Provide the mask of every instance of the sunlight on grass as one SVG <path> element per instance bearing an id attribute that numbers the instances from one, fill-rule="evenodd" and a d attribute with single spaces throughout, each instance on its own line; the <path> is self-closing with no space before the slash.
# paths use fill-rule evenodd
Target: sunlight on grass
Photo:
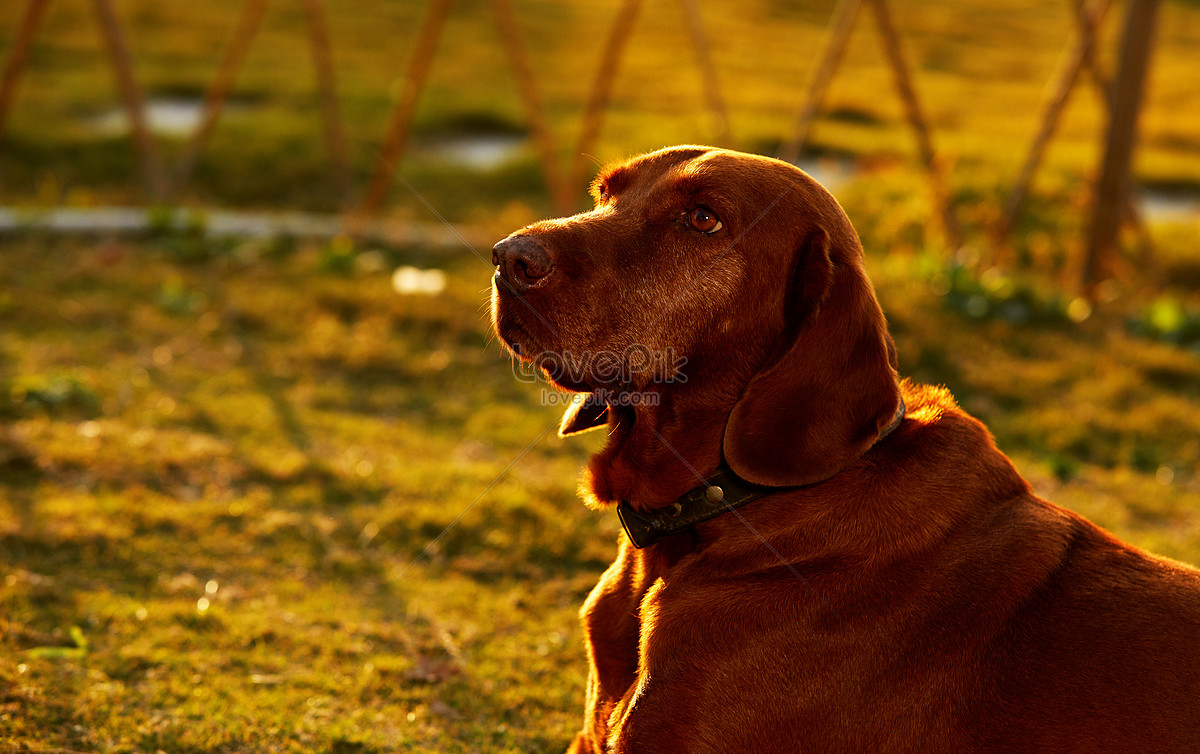
<path id="1" fill-rule="evenodd" d="M 226 252 L 201 262 L 180 260 L 163 240 L 127 244 L 115 261 L 89 243 L 31 238 L 9 244 L 0 286 L 6 293 L 7 326 L 0 334 L 0 474 L 0 548 L 5 554 L 0 592 L 0 649 L 1 741 L 10 746 L 153 750 L 372 751 L 530 751 L 562 748 L 576 725 L 585 677 L 577 608 L 616 548 L 617 521 L 585 510 L 573 492 L 579 468 L 599 439 L 554 440 L 557 409 L 539 405 L 539 387 L 516 382 L 509 361 L 487 337 L 482 295 L 491 270 L 467 253 L 433 255 L 420 249 L 374 251 L 386 262 L 329 271 L 320 244 L 299 244 L 290 254 L 247 260 Z M 868 257 L 908 376 L 950 386 L 965 406 L 985 421 L 1039 490 L 1143 546 L 1182 560 L 1200 561 L 1200 413 L 1195 406 L 1200 365 L 1186 349 L 1126 333 L 1115 313 L 1037 322 L 975 317 L 955 306 L 940 275 L 944 264 L 916 253 L 871 251 Z M 445 290 L 432 296 L 397 293 L 391 271 L 402 266 L 443 272 Z M 165 307 L 157 297 L 164 279 L 198 296 L 196 308 Z M 1010 284 L 988 280 L 978 290 L 998 295 Z"/>

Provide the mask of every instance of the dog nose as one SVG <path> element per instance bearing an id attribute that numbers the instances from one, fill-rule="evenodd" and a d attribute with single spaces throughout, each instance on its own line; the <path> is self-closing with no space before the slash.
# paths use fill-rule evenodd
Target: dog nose
<path id="1" fill-rule="evenodd" d="M 518 294 L 523 293 L 535 283 L 549 275 L 553 268 L 553 264 L 549 254 L 537 240 L 529 236 L 518 235 L 509 237 L 494 245 L 492 253 L 492 263 L 497 267 L 500 277 Z"/>

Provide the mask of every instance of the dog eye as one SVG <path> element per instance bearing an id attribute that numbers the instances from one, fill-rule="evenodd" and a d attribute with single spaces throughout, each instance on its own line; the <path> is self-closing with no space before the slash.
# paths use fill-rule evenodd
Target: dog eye
<path id="1" fill-rule="evenodd" d="M 713 211 L 704 206 L 700 206 L 692 210 L 688 217 L 691 227 L 698 231 L 707 234 L 711 234 L 720 230 L 723 226 L 723 224 Z"/>

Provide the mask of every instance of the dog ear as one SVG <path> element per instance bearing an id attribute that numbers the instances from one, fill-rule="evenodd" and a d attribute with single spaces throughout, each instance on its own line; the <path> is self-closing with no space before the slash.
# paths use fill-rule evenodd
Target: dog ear
<path id="1" fill-rule="evenodd" d="M 565 437 L 583 432 L 603 426 L 607 423 L 607 403 L 594 392 L 576 394 L 564 413 L 558 433 L 560 437 Z"/>
<path id="2" fill-rule="evenodd" d="M 771 486 L 797 486 L 819 482 L 834 475 L 871 446 L 896 415 L 900 402 L 894 352 L 882 313 L 861 263 L 861 252 L 854 237 L 838 239 L 851 249 L 837 249 L 826 230 L 818 229 L 810 233 L 796 253 L 785 299 L 785 326 L 775 353 L 749 382 L 727 421 L 723 444 L 726 462 L 735 473 L 749 482 Z"/>

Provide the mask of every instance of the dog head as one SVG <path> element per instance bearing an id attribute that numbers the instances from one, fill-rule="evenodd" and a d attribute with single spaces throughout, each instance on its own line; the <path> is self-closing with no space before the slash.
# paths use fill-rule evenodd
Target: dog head
<path id="1" fill-rule="evenodd" d="M 571 217 L 537 222 L 496 244 L 492 313 L 498 335 L 518 357 L 540 368 L 555 385 L 593 397 L 575 401 L 563 421 L 563 435 L 602 425 L 606 416 L 627 410 L 621 398 L 637 392 L 670 393 L 675 402 L 710 407 L 724 419 L 723 456 L 730 467 L 747 481 L 776 486 L 808 484 L 831 476 L 870 446 L 895 415 L 899 402 L 894 349 L 865 270 L 858 236 L 834 198 L 804 172 L 782 161 L 725 150 L 688 146 L 654 152 L 604 170 L 592 185 L 594 209 Z"/>

